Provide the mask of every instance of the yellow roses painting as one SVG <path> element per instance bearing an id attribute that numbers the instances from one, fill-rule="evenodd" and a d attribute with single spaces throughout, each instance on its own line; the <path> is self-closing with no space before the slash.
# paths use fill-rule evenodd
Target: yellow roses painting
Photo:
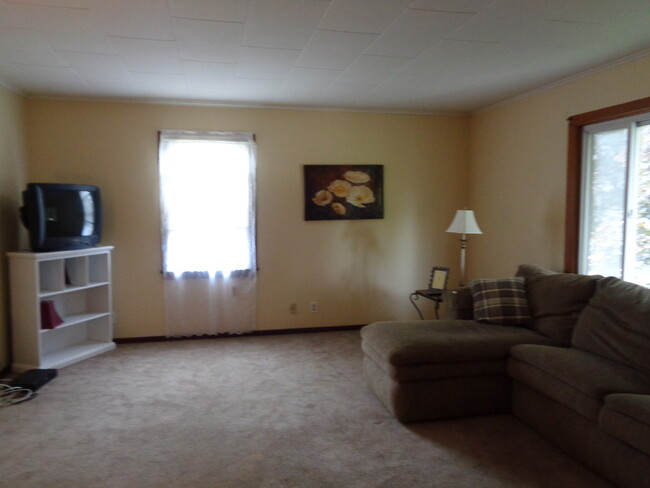
<path id="1" fill-rule="evenodd" d="M 305 191 L 305 220 L 312 220 L 373 219 L 383 218 L 383 165 L 304 165 Z"/>

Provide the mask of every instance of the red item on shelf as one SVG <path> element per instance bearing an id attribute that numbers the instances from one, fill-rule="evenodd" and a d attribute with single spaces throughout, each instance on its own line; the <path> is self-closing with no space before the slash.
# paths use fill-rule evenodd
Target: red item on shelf
<path id="1" fill-rule="evenodd" d="M 41 301 L 41 329 L 52 329 L 63 323 L 63 320 L 57 312 L 53 301 Z"/>

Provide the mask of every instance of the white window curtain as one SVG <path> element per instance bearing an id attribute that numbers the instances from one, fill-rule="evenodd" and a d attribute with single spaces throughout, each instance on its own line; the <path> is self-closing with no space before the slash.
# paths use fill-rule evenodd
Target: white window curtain
<path id="1" fill-rule="evenodd" d="M 245 333 L 255 329 L 256 313 L 255 185 L 256 148 L 253 134 L 174 131 L 162 131 L 160 135 L 159 158 L 162 245 L 165 310 L 167 335 L 171 337 L 209 335 L 224 333 Z"/>

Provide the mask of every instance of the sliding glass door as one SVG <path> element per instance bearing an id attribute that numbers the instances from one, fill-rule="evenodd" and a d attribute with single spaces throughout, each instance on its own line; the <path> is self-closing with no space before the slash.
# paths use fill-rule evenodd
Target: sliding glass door
<path id="1" fill-rule="evenodd" d="M 581 218 L 581 241 L 579 272 L 615 276 L 650 287 L 650 114 L 586 126 L 583 129 L 583 178 Z"/>

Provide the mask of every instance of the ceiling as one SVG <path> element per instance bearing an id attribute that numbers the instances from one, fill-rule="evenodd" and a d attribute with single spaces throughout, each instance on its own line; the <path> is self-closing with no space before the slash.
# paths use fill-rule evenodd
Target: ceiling
<path id="1" fill-rule="evenodd" d="M 4 85 L 27 96 L 205 103 L 246 106 L 300 107 L 408 112 L 464 112 L 476 110 L 619 60 L 650 53 L 650 0 L 0 0 L 0 80 Z"/>

